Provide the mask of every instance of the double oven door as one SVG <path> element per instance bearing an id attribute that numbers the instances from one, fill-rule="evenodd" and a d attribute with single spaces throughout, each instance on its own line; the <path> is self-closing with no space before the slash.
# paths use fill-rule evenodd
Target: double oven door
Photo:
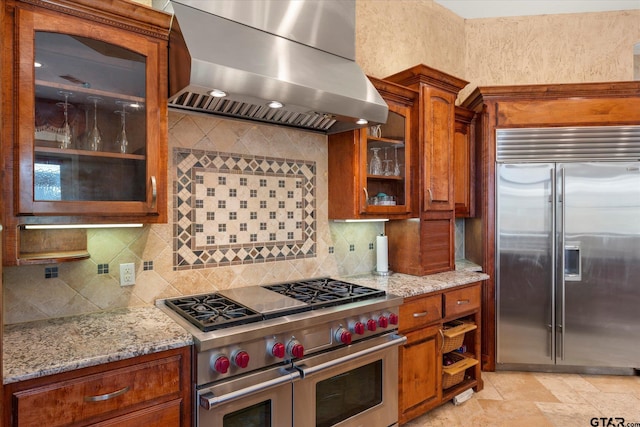
<path id="1" fill-rule="evenodd" d="M 269 427 L 292 426 L 292 383 L 298 381 L 301 376 L 299 372 L 292 367 L 288 368 L 279 367 L 258 372 L 210 386 L 196 391 L 196 427 Z"/>
<path id="2" fill-rule="evenodd" d="M 398 346 L 406 341 L 405 337 L 391 334 L 378 337 L 305 359 L 299 367 L 304 379 L 293 384 L 293 415 L 295 427 L 364 426 L 375 426 L 386 427 L 396 425 L 398 420 Z"/>
<path id="3" fill-rule="evenodd" d="M 393 334 L 385 335 L 303 359 L 290 369 L 274 368 L 202 389 L 197 391 L 198 408 L 196 417 L 198 427 L 280 427 L 286 426 L 303 427 L 356 426 L 395 426 L 398 419 L 398 348 L 407 338 Z"/>

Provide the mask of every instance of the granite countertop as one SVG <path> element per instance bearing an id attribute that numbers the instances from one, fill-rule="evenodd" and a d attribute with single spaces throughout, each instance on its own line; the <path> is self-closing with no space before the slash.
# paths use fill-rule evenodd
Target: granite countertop
<path id="1" fill-rule="evenodd" d="M 10 325 L 4 326 L 3 355 L 3 383 L 6 384 L 129 358 L 193 344 L 193 336 L 155 307 L 136 307 L 76 316 Z"/>
<path id="2" fill-rule="evenodd" d="M 387 293 L 397 295 L 405 298 L 424 294 L 464 285 L 484 280 L 490 278 L 487 274 L 467 269 L 457 269 L 456 271 L 452 271 L 423 276 L 415 276 L 398 273 L 394 273 L 388 276 L 380 276 L 372 274 L 367 274 L 345 277 L 345 280 L 359 285 L 372 287 L 386 291 Z M 468 268 L 477 269 L 470 262 Z"/>
<path id="3" fill-rule="evenodd" d="M 3 344 L 3 383 L 6 384 L 129 358 L 193 344 L 193 336 L 155 306 L 120 309 L 62 318 L 45 320 L 5 326 Z M 348 276 L 343 279 L 364 286 L 374 287 L 405 298 L 442 290 L 488 279 L 488 275 L 478 271 L 481 267 L 464 260 L 456 260 L 456 271 L 452 271 L 425 276 L 415 276 L 397 273 L 386 276 L 367 274 Z"/>

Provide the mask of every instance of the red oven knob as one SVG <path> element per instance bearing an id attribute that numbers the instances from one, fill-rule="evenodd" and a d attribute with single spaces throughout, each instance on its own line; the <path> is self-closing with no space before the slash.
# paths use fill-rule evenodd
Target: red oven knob
<path id="1" fill-rule="evenodd" d="M 367 330 L 372 331 L 376 331 L 377 327 L 377 324 L 375 320 L 371 319 L 370 318 L 367 322 L 366 327 L 367 325 Z"/>
<path id="2" fill-rule="evenodd" d="M 304 356 L 304 349 L 303 345 L 299 343 L 300 342 L 295 339 L 293 339 L 288 342 L 286 350 L 288 355 L 293 358 L 300 358 Z"/>
<path id="3" fill-rule="evenodd" d="M 250 357 L 249 358 L 249 354 L 245 351 L 238 351 L 234 356 L 233 361 L 234 359 L 234 364 L 240 368 L 245 368 L 248 366 Z"/>
<path id="4" fill-rule="evenodd" d="M 283 343 L 277 342 L 272 346 L 270 350 L 270 354 L 274 357 L 279 358 L 284 358 L 285 354 L 285 347 Z"/>
<path id="5" fill-rule="evenodd" d="M 344 328 L 340 328 L 336 331 L 335 335 L 335 339 L 340 342 L 347 345 L 351 344 L 352 340 L 352 334 Z"/>
<path id="6" fill-rule="evenodd" d="M 393 313 L 389 313 L 388 315 L 389 323 L 392 325 L 398 325 L 399 323 L 399 317 L 397 314 Z"/>
<path id="7" fill-rule="evenodd" d="M 350 329 L 351 329 L 353 333 L 359 335 L 363 335 L 365 332 L 365 326 L 362 322 L 358 321 L 352 325 Z"/>
<path id="8" fill-rule="evenodd" d="M 382 328 L 387 328 L 389 323 L 389 321 L 387 317 L 383 315 L 381 315 L 378 319 L 378 325 Z"/>
<path id="9" fill-rule="evenodd" d="M 211 360 L 211 368 L 215 371 L 221 374 L 226 374 L 230 366 L 230 362 L 228 358 L 225 356 L 214 356 Z"/>

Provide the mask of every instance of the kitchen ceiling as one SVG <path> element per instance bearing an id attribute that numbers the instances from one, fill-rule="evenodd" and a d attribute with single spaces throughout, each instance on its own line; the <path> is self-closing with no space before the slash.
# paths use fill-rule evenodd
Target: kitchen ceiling
<path id="1" fill-rule="evenodd" d="M 437 3 L 447 8 L 465 19 L 502 17 L 513 16 L 537 15 L 554 14 L 597 12 L 640 9 L 640 0 L 520 0 L 433 0 Z"/>

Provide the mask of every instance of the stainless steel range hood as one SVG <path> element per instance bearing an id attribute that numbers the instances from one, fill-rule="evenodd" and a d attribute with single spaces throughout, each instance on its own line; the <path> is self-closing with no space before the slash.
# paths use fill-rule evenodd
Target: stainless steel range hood
<path id="1" fill-rule="evenodd" d="M 169 46 L 169 106 L 232 117 L 285 125 L 331 134 L 387 121 L 388 106 L 354 60 L 355 52 L 355 0 L 154 0 L 154 6 L 174 15 Z M 215 97 L 210 94 L 215 89 L 225 92 L 226 97 Z M 283 104 L 283 108 L 272 108 L 267 105 L 273 100 Z M 361 118 L 369 123 L 356 123 Z"/>

